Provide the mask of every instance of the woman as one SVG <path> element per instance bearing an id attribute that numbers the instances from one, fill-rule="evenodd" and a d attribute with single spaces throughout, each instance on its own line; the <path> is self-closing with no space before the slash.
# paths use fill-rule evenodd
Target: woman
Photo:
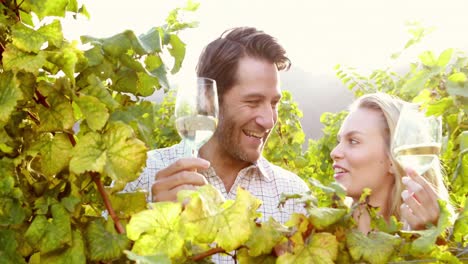
<path id="1" fill-rule="evenodd" d="M 348 195 L 357 203 L 364 188 L 372 189 L 368 200 L 371 206 L 380 208 L 380 213 L 387 221 L 393 215 L 408 225 L 412 229 L 423 229 L 429 223 L 437 224 L 440 211 L 437 200 L 441 199 L 448 200 L 448 193 L 442 179 L 442 174 L 438 162 L 433 162 L 434 166 L 422 176 L 418 175 L 415 171 L 409 168 L 402 169 L 392 155 L 390 147 L 398 117 L 402 106 L 405 102 L 399 99 L 383 93 L 366 94 L 357 100 L 350 106 L 350 112 L 344 121 L 338 134 L 338 145 L 332 150 L 331 155 L 335 172 L 334 177 L 336 181 L 345 187 Z M 356 211 L 354 216 L 357 221 L 358 229 L 365 233 L 370 232 L 370 217 L 364 207 Z"/>

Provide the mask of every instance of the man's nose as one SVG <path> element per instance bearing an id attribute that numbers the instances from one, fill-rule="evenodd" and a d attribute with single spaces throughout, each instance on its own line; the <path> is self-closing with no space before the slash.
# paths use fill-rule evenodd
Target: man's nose
<path id="1" fill-rule="evenodd" d="M 262 107 L 256 119 L 257 124 L 268 130 L 273 128 L 277 120 L 277 112 L 275 108 L 274 110 L 270 104 L 269 104 Z"/>

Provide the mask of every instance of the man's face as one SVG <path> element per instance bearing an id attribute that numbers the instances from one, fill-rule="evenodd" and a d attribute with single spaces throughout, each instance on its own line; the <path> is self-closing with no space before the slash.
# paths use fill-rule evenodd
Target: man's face
<path id="1" fill-rule="evenodd" d="M 252 163 L 258 160 L 264 147 L 266 141 L 278 118 L 277 107 L 281 97 L 281 91 L 279 87 L 279 76 L 276 66 L 272 63 L 254 58 L 248 57 L 244 57 L 239 62 L 237 76 L 237 83 L 223 95 L 219 116 L 219 124 L 214 137 L 224 153 L 226 158 L 236 161 Z"/>

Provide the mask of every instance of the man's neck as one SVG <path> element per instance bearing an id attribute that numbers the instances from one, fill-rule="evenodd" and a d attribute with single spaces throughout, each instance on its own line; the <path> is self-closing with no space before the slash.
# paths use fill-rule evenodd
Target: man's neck
<path id="1" fill-rule="evenodd" d="M 216 172 L 216 174 L 220 177 L 224 184 L 226 191 L 229 192 L 236 179 L 239 172 L 244 168 L 248 167 L 251 163 L 235 159 L 228 153 L 216 142 L 210 140 L 201 148 L 199 152 L 199 156 L 204 159 L 208 160 Z"/>

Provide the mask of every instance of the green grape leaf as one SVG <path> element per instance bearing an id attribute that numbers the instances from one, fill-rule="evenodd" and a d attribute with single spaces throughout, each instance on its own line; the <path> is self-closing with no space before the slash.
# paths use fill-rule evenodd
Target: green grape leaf
<path id="1" fill-rule="evenodd" d="M 119 103 L 113 98 L 109 90 L 105 87 L 103 83 L 99 78 L 94 75 L 90 75 L 88 78 L 89 85 L 82 90 L 81 91 L 82 94 L 84 94 L 98 98 L 100 102 L 104 103 L 107 107 L 108 109 L 112 111 L 118 108 L 119 107 Z"/>
<path id="2" fill-rule="evenodd" d="M 47 214 L 49 206 L 53 203 L 56 202 L 54 199 L 50 199 L 52 198 L 45 196 L 41 196 L 43 197 L 40 197 L 34 201 L 34 210 L 36 210 L 36 214 L 39 215 L 43 215 Z M 42 220 L 37 220 L 40 221 Z"/>
<path id="3" fill-rule="evenodd" d="M 197 189 L 197 191 L 182 191 L 178 192 L 178 198 L 179 202 L 184 202 L 189 201 L 181 215 L 181 221 L 188 239 L 194 239 L 198 242 L 205 243 L 209 243 L 213 242 L 217 234 L 216 219 L 216 215 L 220 213 L 220 208 L 225 201 L 225 200 L 221 193 L 213 185 L 206 185 Z"/>
<path id="4" fill-rule="evenodd" d="M 104 59 L 104 57 L 102 53 L 102 50 L 100 46 L 94 46 L 93 48 L 89 49 L 84 52 L 84 56 L 87 58 L 88 64 L 89 67 L 98 65 L 102 63 Z"/>
<path id="5" fill-rule="evenodd" d="M 248 239 L 252 232 L 254 221 L 258 216 L 256 209 L 261 205 L 261 201 L 256 198 L 247 191 L 244 190 L 238 187 L 236 199 L 233 203 L 226 201 L 223 205 L 224 210 L 220 212 L 220 214 L 216 216 L 216 221 L 214 225 L 218 228 L 218 232 L 214 241 L 220 246 L 228 252 L 238 247 Z"/>
<path id="6" fill-rule="evenodd" d="M 461 72 L 456 72 L 458 73 L 454 73 L 447 77 L 448 81 L 455 83 L 463 84 L 464 83 L 467 81 L 467 77 L 465 73 Z"/>
<path id="7" fill-rule="evenodd" d="M 0 197 L 0 226 L 5 226 L 19 224 L 25 219 L 26 215 L 21 203 L 16 199 L 14 199 L 10 197 Z M 5 182 L 3 179 L 0 183 L 0 184 L 4 184 Z M 10 176 L 9 179 L 11 179 Z"/>
<path id="8" fill-rule="evenodd" d="M 75 81 L 75 68 L 79 61 L 85 58 L 82 51 L 76 48 L 76 43 L 68 43 L 67 45 L 63 45 L 60 50 L 56 51 L 48 51 L 46 52 L 48 60 L 60 68 L 71 81 L 73 85 Z"/>
<path id="9" fill-rule="evenodd" d="M 258 225 L 254 226 L 252 234 L 249 239 L 245 244 L 248 249 L 248 255 L 255 257 L 264 254 L 269 254 L 272 250 L 279 242 L 285 238 L 284 234 L 289 230 L 286 227 L 275 221 L 274 219 L 270 218 L 268 222 L 264 222 Z"/>
<path id="10" fill-rule="evenodd" d="M 102 129 L 106 123 L 109 117 L 109 112 L 105 104 L 99 101 L 99 99 L 93 96 L 81 95 L 74 100 L 78 105 L 85 118 L 86 122 L 90 128 L 94 131 Z"/>
<path id="11" fill-rule="evenodd" d="M 77 143 L 72 152 L 72 157 L 70 161 L 70 169 L 73 173 L 78 174 L 83 173 L 87 171 L 92 171 L 100 173 L 103 173 L 105 165 L 107 161 L 107 155 L 104 144 L 102 141 L 102 136 L 99 134 L 94 132 L 90 132 L 83 135 L 79 135 Z"/>
<path id="12" fill-rule="evenodd" d="M 151 75 L 157 78 L 158 78 L 159 82 L 164 89 L 167 90 L 170 88 L 169 82 L 167 78 L 167 72 L 164 64 L 154 70 L 151 71 Z"/>
<path id="13" fill-rule="evenodd" d="M 39 70 L 46 62 L 46 57 L 44 52 L 40 51 L 37 55 L 35 54 L 26 53 L 18 49 L 14 45 L 8 44 L 5 50 L 2 55 L 3 57 L 3 63 L 5 70 L 23 71 L 32 73 L 37 76 Z"/>
<path id="14" fill-rule="evenodd" d="M 147 204 L 146 201 L 146 192 L 133 192 L 131 193 L 116 193 L 110 196 L 111 203 L 113 207 L 115 212 L 119 213 L 119 217 L 129 217 L 134 214 L 145 209 Z"/>
<path id="15" fill-rule="evenodd" d="M 373 215 L 373 217 L 371 221 L 371 228 L 376 229 L 383 232 L 391 234 L 393 234 L 397 232 L 402 229 L 403 225 L 395 216 L 391 216 L 389 220 L 388 221 L 380 215 Z"/>
<path id="16" fill-rule="evenodd" d="M 65 134 L 61 133 L 60 134 L 56 134 L 53 138 L 41 147 L 40 151 L 41 153 L 41 165 L 42 171 L 46 176 L 51 177 L 60 172 L 60 171 L 68 166 L 71 156 L 73 146 L 68 138 Z"/>
<path id="17" fill-rule="evenodd" d="M 0 182 L 1 180 L 0 189 L 0 196 L 6 196 L 13 190 L 15 182 L 14 181 L 14 176 L 15 166 L 12 161 L 8 159 L 4 158 L 0 159 L 0 176 L 1 174 Z"/>
<path id="18" fill-rule="evenodd" d="M 137 134 L 139 138 L 145 142 L 147 146 L 154 146 L 156 140 L 153 136 L 153 132 L 157 125 L 154 120 L 155 120 L 155 109 L 154 103 L 148 101 L 144 101 L 139 104 L 130 106 L 114 111 L 110 117 L 110 121 L 117 121 L 119 120 L 130 125 Z"/>
<path id="19" fill-rule="evenodd" d="M 135 180 L 138 176 L 146 162 L 147 149 L 143 142 L 135 138 L 133 131 L 131 127 L 121 122 L 110 123 L 109 128 L 103 136 L 102 140 L 106 147 L 108 159 L 105 165 L 105 171 L 114 181 L 125 181 L 127 182 Z"/>
<path id="20" fill-rule="evenodd" d="M 468 152 L 468 131 L 463 131 L 459 136 L 460 148 L 461 154 L 466 153 L 467 150 Z"/>
<path id="21" fill-rule="evenodd" d="M 139 72 L 144 72 L 145 70 L 144 66 L 141 63 L 138 59 L 139 58 L 133 58 L 131 55 L 127 54 L 122 54 L 119 59 L 122 64 L 123 65 L 134 71 Z"/>
<path id="22" fill-rule="evenodd" d="M 102 42 L 102 46 L 104 51 L 111 56 L 116 57 L 120 57 L 120 55 L 127 53 L 127 51 L 131 49 L 131 42 L 127 36 L 126 37 L 125 32 L 123 32 L 108 38 L 100 40 Z M 132 31 L 127 31 L 130 32 Z"/>
<path id="23" fill-rule="evenodd" d="M 68 99 L 64 96 L 58 93 L 54 92 L 49 94 L 47 101 L 49 104 L 49 108 L 42 105 L 39 106 L 39 118 L 41 122 L 40 125 L 40 131 L 57 131 L 70 130 L 74 123 L 74 118 L 72 106 Z"/>
<path id="24" fill-rule="evenodd" d="M 126 30 L 122 32 L 108 38 L 102 39 L 95 39 L 93 40 L 102 43 L 103 50 L 108 54 L 112 56 L 117 58 L 131 50 L 135 52 L 139 55 L 143 55 L 151 51 L 151 43 L 146 42 L 142 43 L 139 38 L 137 38 L 134 32 L 130 30 Z"/>
<path id="25" fill-rule="evenodd" d="M 64 17 L 66 8 L 68 4 L 69 0 L 30 0 L 32 1 L 28 1 L 30 5 L 31 11 L 32 11 L 37 14 L 38 18 L 42 20 L 44 17 L 49 16 L 53 16 Z"/>
<path id="26" fill-rule="evenodd" d="M 429 71 L 422 70 L 417 73 L 410 79 L 407 80 L 403 85 L 401 89 L 403 91 L 409 93 L 416 93 L 421 90 L 425 85 L 426 82 L 430 79 L 432 75 Z"/>
<path id="27" fill-rule="evenodd" d="M 296 245 L 304 245 L 304 238 L 303 234 L 305 234 L 310 228 L 310 223 L 308 218 L 303 214 L 293 213 L 289 220 L 285 223 L 286 226 L 294 228 L 296 231 L 290 238 L 291 241 Z"/>
<path id="28" fill-rule="evenodd" d="M 132 260 L 139 264 L 171 264 L 172 262 L 170 258 L 166 255 L 162 254 L 151 255 L 145 256 L 141 256 L 130 251 L 126 250 L 124 252 L 129 260 Z"/>
<path id="29" fill-rule="evenodd" d="M 3 196 L 7 196 L 11 193 L 14 188 L 14 178 L 12 177 L 12 173 L 8 171 L 2 169 L 0 172 L 4 173 L 4 172 L 8 173 L 8 175 L 2 174 L 2 178 L 0 178 L 0 195 Z M 1 166 L 5 164 L 1 164 L 0 162 Z"/>
<path id="30" fill-rule="evenodd" d="M 78 198 L 74 196 L 69 196 L 64 198 L 60 201 L 61 203 L 68 212 L 72 213 L 74 212 L 76 207 L 80 202 L 81 200 Z"/>
<path id="31" fill-rule="evenodd" d="M 151 71 L 155 70 L 160 67 L 164 64 L 161 58 L 158 54 L 151 54 L 145 58 L 145 63 L 147 67 L 148 70 Z"/>
<path id="32" fill-rule="evenodd" d="M 87 10 L 85 5 L 83 5 L 78 9 L 78 13 L 84 16 L 88 19 L 90 19 L 90 14 L 88 12 L 88 10 Z"/>
<path id="33" fill-rule="evenodd" d="M 275 264 L 276 262 L 276 257 L 270 254 L 267 255 L 251 256 L 249 250 L 245 248 L 242 248 L 236 252 L 236 255 L 238 263 L 247 264 Z M 259 241 L 264 241 L 259 239 Z"/>
<path id="34" fill-rule="evenodd" d="M 155 27 L 153 27 L 146 33 L 139 36 L 139 39 L 146 52 L 149 53 L 161 52 L 161 47 L 162 47 L 160 35 L 159 30 L 159 28 Z"/>
<path id="35" fill-rule="evenodd" d="M 170 37 L 170 42 L 171 48 L 168 49 L 171 55 L 173 56 L 174 60 L 174 65 L 171 71 L 172 75 L 173 74 L 177 73 L 180 69 L 185 56 L 185 43 L 183 43 L 177 35 L 171 34 Z"/>
<path id="36" fill-rule="evenodd" d="M 138 72 L 137 75 L 138 79 L 137 84 L 137 94 L 143 96 L 149 96 L 153 94 L 155 90 L 156 89 L 160 87 L 159 80 L 153 76 L 149 75 L 145 72 Z"/>
<path id="37" fill-rule="evenodd" d="M 0 75 L 0 87 L 3 87 L 0 90 L 0 123 L 8 121 L 11 113 L 15 110 L 18 100 L 22 99 L 22 94 L 19 88 L 16 80 L 11 72 L 7 72 Z"/>
<path id="38" fill-rule="evenodd" d="M 421 61 L 425 66 L 432 67 L 436 66 L 437 62 L 437 61 L 433 52 L 431 51 L 425 51 L 419 55 L 419 57 Z"/>
<path id="39" fill-rule="evenodd" d="M 123 250 L 129 247 L 130 243 L 125 234 L 118 234 L 114 229 L 108 230 L 106 229 L 102 220 L 97 220 L 90 222 L 86 230 L 86 234 L 85 235 L 87 243 L 90 249 L 90 259 L 93 261 L 108 261 L 119 258 L 122 254 Z"/>
<path id="40" fill-rule="evenodd" d="M 462 72 L 452 73 L 448 78 L 447 87 L 447 91 L 449 95 L 455 96 L 459 96 L 468 97 L 468 89 L 465 89 L 468 87 L 467 76 Z"/>
<path id="41" fill-rule="evenodd" d="M 347 212 L 345 209 L 325 208 L 320 208 L 314 207 L 316 208 L 309 208 L 307 211 L 309 215 L 310 222 L 318 229 L 321 230 L 335 223 L 343 217 Z"/>
<path id="42" fill-rule="evenodd" d="M 39 246 L 42 237 L 43 237 L 47 227 L 48 223 L 47 218 L 43 215 L 36 215 L 36 216 L 32 222 L 29 226 L 28 230 L 26 231 L 25 236 L 26 239 L 29 243 L 30 244 L 34 246 Z"/>
<path id="43" fill-rule="evenodd" d="M 454 239 L 456 242 L 460 243 L 464 241 L 468 241 L 468 200 L 465 200 L 465 205 L 463 210 L 458 216 L 458 217 L 455 222 L 453 231 Z"/>
<path id="44" fill-rule="evenodd" d="M 59 20 L 55 20 L 51 23 L 41 27 L 37 30 L 37 34 L 41 34 L 48 41 L 49 45 L 53 45 L 56 47 L 60 47 L 63 41 L 63 37 L 61 24 Z"/>
<path id="45" fill-rule="evenodd" d="M 16 72 L 16 78 L 19 82 L 19 86 L 23 94 L 23 99 L 26 100 L 33 100 L 34 94 L 35 93 L 36 77 L 31 73 L 22 71 L 20 72 Z"/>
<path id="46" fill-rule="evenodd" d="M 349 249 L 349 251 L 354 261 L 366 261 L 370 263 L 387 263 L 389 259 L 394 252 L 396 247 L 402 242 L 398 237 L 390 235 L 386 233 L 380 232 L 371 232 L 366 236 L 361 232 L 357 230 L 353 230 L 346 235 L 346 245 Z"/>
<path id="47" fill-rule="evenodd" d="M 114 85 L 112 85 L 112 89 L 116 91 L 130 93 L 135 94 L 137 90 L 137 81 L 138 77 L 136 72 L 133 70 L 127 68 L 117 72 L 115 76 Z"/>
<path id="48" fill-rule="evenodd" d="M 214 237 L 213 241 L 228 252 L 232 251 L 248 240 L 253 230 L 254 221 L 258 216 L 257 210 L 261 202 L 248 192 L 238 187 L 236 200 L 228 200 L 216 208 L 204 204 L 211 202 L 213 198 L 207 197 L 206 193 L 216 193 L 216 189 L 204 186 L 201 195 L 192 197 L 181 216 L 183 225 L 188 231 L 189 235 L 198 241 L 209 241 Z M 221 198 L 215 198 L 217 202 L 221 201 Z M 182 197 L 178 197 L 179 201 Z M 214 197 L 219 197 L 219 194 Z"/>
<path id="49" fill-rule="evenodd" d="M 405 232 L 414 234 L 418 234 L 421 236 L 413 241 L 411 245 L 411 252 L 417 254 L 424 254 L 429 252 L 436 247 L 435 243 L 437 239 L 437 237 L 441 235 L 447 228 L 451 226 L 451 214 L 447 208 L 446 201 L 438 200 L 439 207 L 440 209 L 440 213 L 438 222 L 437 226 L 434 226 L 425 230 L 415 231 L 405 231 Z"/>
<path id="50" fill-rule="evenodd" d="M 449 97 L 447 98 L 443 98 L 440 100 L 435 102 L 427 107 L 426 111 L 426 115 L 437 115 L 435 116 L 442 115 L 448 109 L 452 106 L 453 106 L 453 99 Z"/>
<path id="51" fill-rule="evenodd" d="M 38 53 L 42 46 L 47 40 L 47 38 L 41 34 L 39 34 L 32 28 L 27 26 L 22 23 L 17 23 L 11 28 L 12 32 L 12 43 L 18 48 L 23 51 L 27 52 L 31 52 Z"/>
<path id="52" fill-rule="evenodd" d="M 0 257 L 1 255 L 0 263 L 26 263 L 23 257 L 19 254 L 17 250 L 18 246 L 18 242 L 15 238 L 15 231 L 11 230 L 0 229 Z"/>
<path id="53" fill-rule="evenodd" d="M 335 236 L 329 233 L 317 233 L 310 235 L 312 236 L 310 240 L 307 244 L 295 246 L 293 254 L 289 253 L 284 254 L 277 258 L 277 263 L 280 264 L 307 263 L 328 263 L 332 264 L 337 257 L 338 251 L 338 243 Z"/>
<path id="54" fill-rule="evenodd" d="M 70 215 L 62 205 L 58 203 L 51 205 L 51 210 L 52 218 L 48 225 L 47 229 L 41 241 L 41 251 L 45 253 L 52 251 L 56 249 L 65 245 L 71 245 L 72 241 L 72 237 Z"/>
<path id="55" fill-rule="evenodd" d="M 72 237 L 70 216 L 62 204 L 56 203 L 51 205 L 50 209 L 51 209 L 52 218 L 48 219 L 43 215 L 38 215 L 36 216 L 26 232 L 25 236 L 29 243 L 40 250 L 43 253 L 48 253 L 63 247 L 65 245 L 72 245 Z"/>
<path id="56" fill-rule="evenodd" d="M 71 246 L 66 248 L 65 250 L 56 252 L 52 252 L 48 254 L 41 254 L 40 258 L 40 262 L 43 263 L 66 264 L 79 264 L 86 263 L 85 246 L 81 232 L 78 230 L 74 230 L 72 233 L 72 241 Z"/>
<path id="57" fill-rule="evenodd" d="M 44 43 L 48 41 L 49 44 L 59 47 L 63 40 L 63 35 L 61 29 L 61 25 L 59 20 L 54 20 L 52 23 L 42 26 L 37 31 L 21 23 L 15 24 L 12 28 L 12 41 L 15 46 L 21 50 L 27 52 L 31 52 L 38 53 L 42 47 Z"/>
<path id="58" fill-rule="evenodd" d="M 168 254 L 166 255 L 172 258 L 181 256 L 184 244 L 184 234 L 180 233 L 180 214 L 182 210 L 182 204 L 170 202 L 161 202 L 152 204 L 153 209 L 143 211 L 133 215 L 127 226 L 127 237 L 135 242 L 131 252 L 142 255 L 153 255 L 157 253 Z"/>
<path id="59" fill-rule="evenodd" d="M 92 171 L 100 173 L 105 173 L 110 176 L 113 180 L 128 182 L 136 179 L 143 167 L 146 161 L 146 153 L 147 149 L 143 143 L 134 137 L 131 127 L 119 122 L 109 124 L 109 127 L 103 135 L 93 132 L 89 132 L 82 136 L 80 136 L 77 144 L 72 152 L 73 156 L 70 162 L 70 170 L 76 174 L 80 174 L 88 171 Z"/>
<path id="60" fill-rule="evenodd" d="M 439 57 L 437 60 L 437 66 L 438 66 L 442 68 L 447 66 L 450 61 L 452 57 L 453 51 L 455 51 L 451 48 L 444 50 L 439 56 Z"/>
<path id="61" fill-rule="evenodd" d="M 77 0 L 69 0 L 68 4 L 66 8 L 66 11 L 68 11 L 72 12 L 77 13 L 79 9 L 78 8 L 78 4 Z"/>

